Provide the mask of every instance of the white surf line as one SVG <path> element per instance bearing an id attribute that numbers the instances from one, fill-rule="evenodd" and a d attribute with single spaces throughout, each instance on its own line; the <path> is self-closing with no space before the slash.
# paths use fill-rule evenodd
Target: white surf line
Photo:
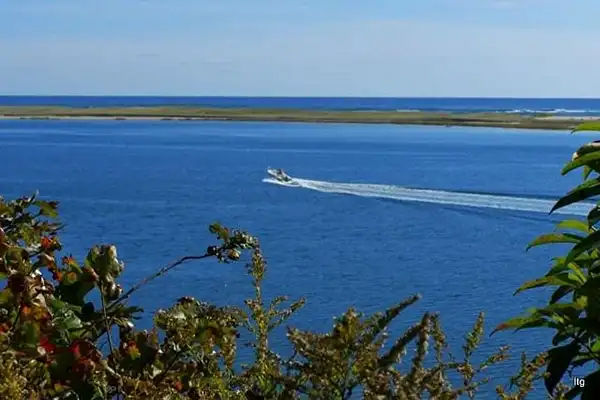
<path id="1" fill-rule="evenodd" d="M 340 183 L 293 178 L 297 185 L 285 183 L 266 177 L 263 182 L 285 186 L 303 188 L 328 193 L 346 194 L 365 197 L 384 198 L 401 201 L 420 202 L 468 207 L 497 209 L 543 213 L 547 214 L 555 203 L 555 201 L 543 199 L 456 192 L 440 190 L 414 189 L 391 185 L 374 184 Z M 595 204 L 587 202 L 585 203 L 573 204 L 555 211 L 553 214 L 586 216 Z"/>

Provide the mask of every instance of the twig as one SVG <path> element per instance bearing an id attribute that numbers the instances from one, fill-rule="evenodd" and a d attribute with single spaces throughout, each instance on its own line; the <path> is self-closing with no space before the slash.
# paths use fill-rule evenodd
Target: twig
<path id="1" fill-rule="evenodd" d="M 112 342 L 110 327 L 107 314 L 106 306 L 105 297 L 103 292 L 104 284 L 102 284 L 99 289 L 103 311 L 104 320 L 105 324 L 109 347 L 111 354 L 114 354 L 114 346 Z"/>
<path id="2" fill-rule="evenodd" d="M 576 342 L 585 348 L 591 356 L 594 361 L 596 361 L 596 363 L 600 365 L 600 357 L 593 350 L 589 345 L 588 343 L 584 343 L 579 336 L 572 336 L 570 337 L 576 341 L 574 342 Z"/>
<path id="3" fill-rule="evenodd" d="M 146 278 L 132 287 L 125 293 L 120 297 L 108 306 L 108 310 L 112 309 L 116 305 L 128 299 L 133 293 L 149 283 L 153 280 L 165 274 L 174 268 L 182 264 L 187 261 L 195 260 L 199 260 L 211 257 L 212 255 L 205 253 L 204 255 L 198 256 L 186 256 L 181 258 L 173 263 L 166 266 L 157 271 L 156 273 Z"/>
<path id="4" fill-rule="evenodd" d="M 208 253 L 201 256 L 187 256 L 180 259 L 162 268 L 153 275 L 146 278 L 140 282 L 135 285 L 119 298 L 104 308 L 105 312 L 110 312 L 117 305 L 131 296 L 134 292 L 150 282 L 155 279 L 165 274 L 174 268 L 189 260 L 198 260 L 211 257 Z M 88 327 L 84 329 L 82 335 L 86 334 L 95 326 L 92 322 Z M 101 331 L 96 334 L 94 341 L 105 333 Z"/>
<path id="5" fill-rule="evenodd" d="M 25 305 L 23 300 L 21 300 L 20 303 L 19 308 L 16 315 L 11 328 L 10 332 L 11 338 L 12 336 L 16 332 L 17 326 L 18 322 L 19 324 L 20 316 L 21 314 Z"/>
<path id="6" fill-rule="evenodd" d="M 159 384 L 164 380 L 175 364 L 186 350 L 187 349 L 181 348 L 175 355 L 167 367 L 161 374 L 154 378 L 154 383 L 158 385 Z"/>
<path id="7" fill-rule="evenodd" d="M 108 343 L 111 355 L 116 356 L 116 354 L 114 351 L 114 346 L 112 342 L 110 327 L 106 310 L 106 305 L 105 298 L 103 290 L 105 284 L 101 284 L 99 287 L 100 294 L 104 320 L 106 329 Z M 116 399 L 118 400 L 120 396 L 118 393 Z M 117 390 L 120 392 L 120 386 Z"/>

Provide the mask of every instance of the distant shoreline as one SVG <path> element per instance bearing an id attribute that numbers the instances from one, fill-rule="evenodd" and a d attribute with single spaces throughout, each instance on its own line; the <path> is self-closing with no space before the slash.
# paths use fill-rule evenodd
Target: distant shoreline
<path id="1" fill-rule="evenodd" d="M 0 106 L 0 119 L 43 120 L 147 120 L 174 121 L 227 121 L 339 123 L 417 125 L 487 127 L 550 130 L 571 130 L 583 121 L 596 120 L 600 121 L 600 117 L 583 116 L 579 117 L 557 116 L 545 114 L 526 115 L 486 112 L 488 113 L 477 113 L 424 112 L 416 111 L 327 111 L 284 109 L 242 108 L 215 108 L 180 106 L 161 107 L 157 106 L 143 107 L 105 107 L 83 108 L 48 106 Z"/>

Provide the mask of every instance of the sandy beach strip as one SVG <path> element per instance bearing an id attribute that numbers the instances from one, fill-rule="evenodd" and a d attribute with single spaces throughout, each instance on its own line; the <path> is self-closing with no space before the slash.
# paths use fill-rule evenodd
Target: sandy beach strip
<path id="1" fill-rule="evenodd" d="M 0 106 L 0 119 L 23 120 L 82 120 L 153 121 L 217 121 L 334 123 L 415 125 L 490 127 L 551 130 L 571 130 L 583 122 L 600 120 L 598 116 L 585 116 L 525 115 L 488 112 L 484 113 L 423 112 L 411 110 L 401 112 L 393 111 L 327 111 L 284 109 L 238 109 L 171 106 L 155 107 L 123 107 L 77 108 L 46 106 Z"/>

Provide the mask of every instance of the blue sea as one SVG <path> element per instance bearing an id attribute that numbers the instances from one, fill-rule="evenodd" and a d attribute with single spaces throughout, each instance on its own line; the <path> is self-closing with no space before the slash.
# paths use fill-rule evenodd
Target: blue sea
<path id="1" fill-rule="evenodd" d="M 115 243 L 125 264 L 124 285 L 129 286 L 181 255 L 202 254 L 214 241 L 207 228 L 214 220 L 258 235 L 269 264 L 265 285 L 266 295 L 307 296 L 307 306 L 288 322 L 293 326 L 327 332 L 332 327 L 333 317 L 352 307 L 369 314 L 392 305 L 417 292 L 424 298 L 401 317 L 394 333 L 416 322 L 425 311 L 440 312 L 454 351 L 459 357 L 462 338 L 480 311 L 486 312 L 488 333 L 496 324 L 544 302 L 547 292 L 535 291 L 513 297 L 515 291 L 522 282 L 545 274 L 552 258 L 565 248 L 540 248 L 525 252 L 526 245 L 539 234 L 552 230 L 554 223 L 569 216 L 548 216 L 552 202 L 580 181 L 581 174 L 560 175 L 560 169 L 579 145 L 594 139 L 594 135 L 522 130 L 339 124 L 160 121 L 0 120 L 0 169 L 0 194 L 10 199 L 39 189 L 41 197 L 61 201 L 65 248 L 79 258 L 95 243 Z M 208 262 L 185 265 L 139 291 L 134 300 L 147 310 L 140 326 L 148 326 L 150 314 L 186 295 L 221 304 L 241 304 L 253 291 L 243 264 L 226 265 Z M 547 331 L 527 331 L 518 333 L 500 333 L 484 340 L 480 355 L 488 354 L 501 345 L 510 343 L 515 361 L 489 371 L 496 383 L 505 383 L 515 370 L 521 350 L 533 354 L 551 344 Z M 445 104 L 489 108 L 494 101 L 443 99 L 422 100 L 384 99 L 333 99 L 328 108 L 386 107 L 435 108 Z M 164 104 L 169 98 L 3 98 L 0 103 L 56 104 L 92 106 L 111 104 Z M 259 99 L 178 99 L 172 103 L 239 106 L 234 104 L 326 107 L 326 99 L 269 100 Z M 503 108 L 517 109 L 521 107 L 600 108 L 599 100 L 513 100 L 502 100 Z M 301 183 L 296 188 L 279 185 L 265 179 L 267 166 L 282 168 Z M 284 329 L 273 336 L 273 346 L 286 352 Z M 495 398 L 491 385 L 480 398 Z M 544 398 L 541 391 L 531 398 Z M 576 215 L 586 210 L 573 209 Z"/>

